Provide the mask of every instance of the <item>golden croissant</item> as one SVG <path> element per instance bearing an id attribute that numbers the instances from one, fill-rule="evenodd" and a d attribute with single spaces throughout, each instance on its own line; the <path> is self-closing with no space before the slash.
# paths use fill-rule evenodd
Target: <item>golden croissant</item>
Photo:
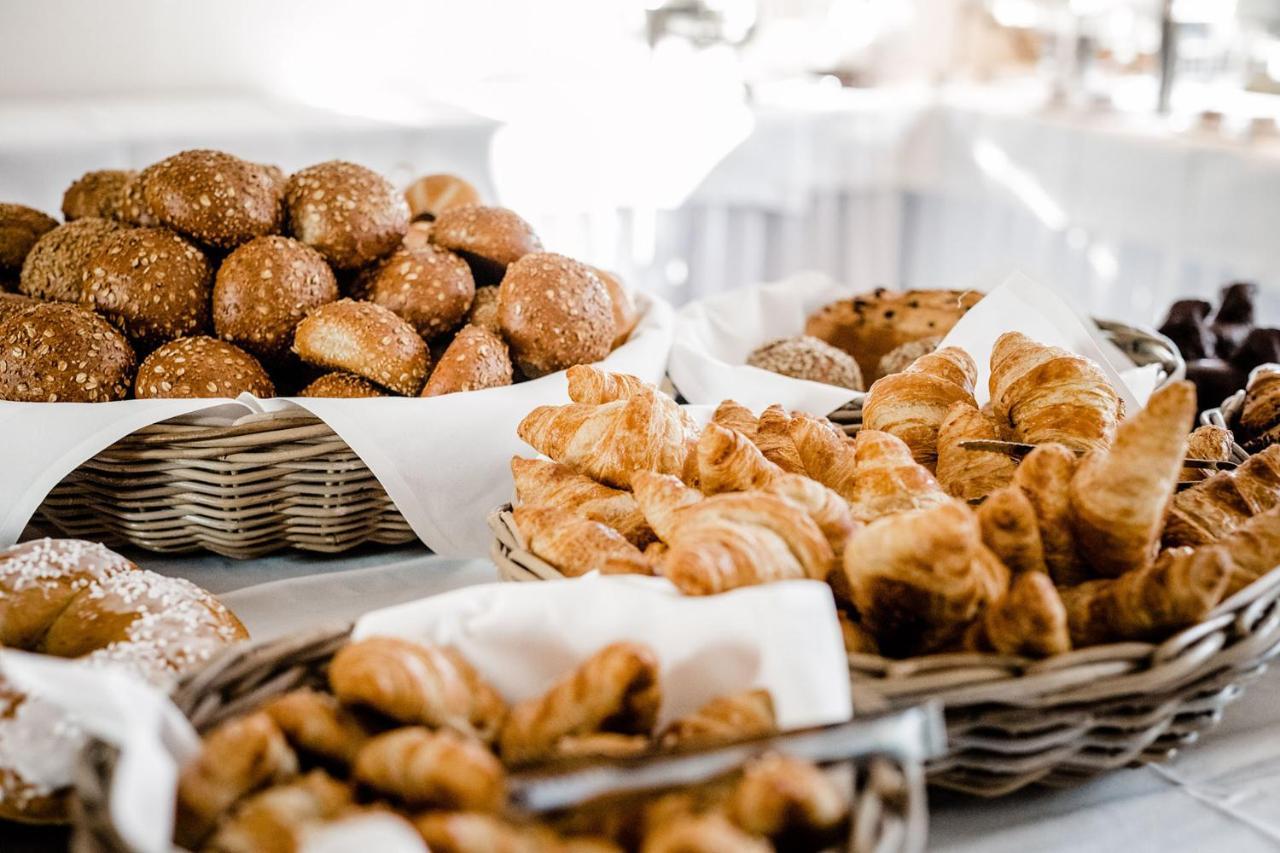
<path id="1" fill-rule="evenodd" d="M 353 775 L 356 780 L 372 789 L 413 807 L 431 807 L 491 812 L 498 812 L 505 803 L 505 774 L 501 763 L 483 743 L 448 730 L 434 731 L 420 727 L 405 727 L 374 737 L 361 749 L 354 764 Z"/>
<path id="2" fill-rule="evenodd" d="M 889 514 L 940 505 L 951 500 L 927 469 L 913 460 L 909 450 L 901 440 L 887 433 L 864 429 L 857 434 L 854 443 L 855 475 L 852 494 L 848 496 L 855 520 L 869 521 Z"/>
<path id="3" fill-rule="evenodd" d="M 370 735 L 352 712 L 344 707 L 330 694 L 308 689 L 300 689 L 282 695 L 268 702 L 262 709 L 276 724 L 295 749 L 321 758 L 333 765 L 349 766 Z"/>
<path id="4" fill-rule="evenodd" d="M 1280 504 L 1280 445 L 1274 445 L 1248 459 L 1233 471 L 1221 471 L 1174 496 L 1166 522 L 1163 541 L 1166 546 L 1194 545 L 1210 543 L 1233 530 L 1248 519 Z"/>
<path id="5" fill-rule="evenodd" d="M 636 395 L 652 393 L 669 400 L 657 387 L 632 375 L 608 372 L 594 365 L 583 364 L 569 367 L 566 373 L 569 398 L 575 403 L 599 404 L 628 399 Z M 671 407 L 689 436 L 696 437 L 699 430 L 698 422 L 682 408 L 677 405 Z"/>
<path id="6" fill-rule="evenodd" d="M 732 851 L 736 853 L 772 853 L 774 848 L 769 842 L 741 829 L 720 813 L 714 811 L 701 814 L 688 814 L 679 816 L 660 824 L 645 836 L 639 853 L 716 853 Z"/>
<path id="7" fill-rule="evenodd" d="M 429 811 L 415 818 L 414 825 L 432 853 L 548 853 L 557 849 L 532 827 L 519 826 L 492 814 L 457 811 Z"/>
<path id="8" fill-rule="evenodd" d="M 674 537 L 679 512 L 686 507 L 702 502 L 706 497 L 699 491 L 686 486 L 677 477 L 660 475 L 649 472 L 638 472 L 634 484 L 634 494 L 644 516 L 661 541 L 669 546 Z"/>
<path id="9" fill-rule="evenodd" d="M 1059 592 L 1045 572 L 1026 572 L 1015 577 L 1007 594 L 990 605 L 973 628 L 976 636 L 971 637 L 970 646 L 979 650 L 989 650 L 1004 654 L 1038 658 L 1064 653 L 1072 649 L 1066 609 Z"/>
<path id="10" fill-rule="evenodd" d="M 511 468 L 517 500 L 521 504 L 559 507 L 587 519 L 601 523 L 616 530 L 637 548 L 643 548 L 655 538 L 630 492 L 611 488 L 575 472 L 567 466 L 546 460 L 512 457 Z"/>
<path id="11" fill-rule="evenodd" d="M 1043 544 L 1034 507 L 1024 492 L 1016 486 L 1009 485 L 993 492 L 977 510 L 983 542 L 1014 574 L 1031 571 L 1048 573 Z"/>
<path id="12" fill-rule="evenodd" d="M 790 425 L 793 418 L 780 406 L 775 404 L 767 408 L 759 417 L 755 434 L 752 438 L 767 459 L 789 473 L 805 474 L 806 470 L 790 434 Z"/>
<path id="13" fill-rule="evenodd" d="M 1034 449 L 1019 463 L 1014 476 L 1014 483 L 1027 497 L 1035 513 L 1040 533 L 1044 559 L 1051 577 L 1059 586 L 1072 586 L 1092 577 L 1077 551 L 1072 526 L 1070 486 L 1078 461 L 1074 453 L 1061 444 L 1043 444 Z"/>
<path id="14" fill-rule="evenodd" d="M 575 577 L 597 570 L 605 574 L 652 574 L 651 567 L 644 554 L 617 531 L 601 523 L 577 516 L 559 507 L 521 506 L 513 510 L 513 520 L 529 551 L 549 563 L 566 576 Z"/>
<path id="15" fill-rule="evenodd" d="M 961 401 L 953 404 L 938 427 L 936 475 L 939 484 L 952 496 L 965 500 L 974 500 L 984 497 L 1012 481 L 1016 464 L 1010 456 L 996 452 L 973 450 L 961 446 L 962 442 L 977 440 L 1001 440 L 1001 434 L 996 422 L 967 402 Z"/>
<path id="16" fill-rule="evenodd" d="M 1219 541 L 1226 550 L 1231 561 L 1231 575 L 1225 593 L 1228 597 L 1280 565 L 1280 505 L 1245 521 Z"/>
<path id="17" fill-rule="evenodd" d="M 1203 460 L 1226 461 L 1231 459 L 1233 451 L 1233 437 L 1231 432 L 1225 428 L 1213 425 L 1205 425 L 1193 430 L 1188 439 L 1187 458 Z M 1213 469 L 1184 467 L 1179 476 L 1181 482 L 1205 480 L 1214 473 Z"/>
<path id="18" fill-rule="evenodd" d="M 939 428 L 954 404 L 961 403 L 977 409 L 972 392 L 978 369 L 967 353 L 955 347 L 947 347 L 919 357 L 904 371 L 882 377 L 873 383 L 863 403 L 863 428 L 885 432 L 902 439 L 911 451 L 914 460 L 932 470 L 937 460 Z"/>
<path id="19" fill-rule="evenodd" d="M 724 400 L 718 405 L 713 414 L 710 422 L 738 432 L 754 442 L 758 431 L 758 419 L 748 408 L 732 400 Z"/>
<path id="20" fill-rule="evenodd" d="M 730 817 L 740 828 L 757 835 L 775 837 L 794 832 L 811 833 L 829 830 L 839 825 L 849 812 L 848 798 L 825 773 L 810 762 L 770 752 L 748 764 L 730 796 L 728 811 Z"/>
<path id="21" fill-rule="evenodd" d="M 772 698 L 768 690 L 758 689 L 720 697 L 709 702 L 692 714 L 674 721 L 665 729 L 660 738 L 661 745 L 665 748 L 703 746 L 725 743 L 767 735 L 778 731 Z"/>
<path id="22" fill-rule="evenodd" d="M 321 825 L 337 817 L 353 805 L 353 793 L 349 787 L 333 779 L 322 771 L 316 770 L 292 782 L 265 790 L 242 801 L 201 850 L 214 853 L 288 853 L 300 849 L 303 836 L 308 828 Z"/>
<path id="23" fill-rule="evenodd" d="M 1060 348 L 1043 345 L 1018 332 L 1009 332 L 1000 336 L 995 343 L 991 356 L 990 395 L 996 417 L 1010 428 L 1018 441 L 1035 444 L 1060 443 L 1075 451 L 1104 450 L 1110 446 L 1120 419 L 1124 416 L 1122 402 L 1100 368 L 1090 360 Z"/>
<path id="24" fill-rule="evenodd" d="M 855 494 L 856 464 L 854 440 L 833 428 L 832 424 L 813 418 L 796 418 L 789 423 L 789 435 L 798 454 L 803 472 L 815 480 L 831 489 L 847 500 L 852 500 Z"/>

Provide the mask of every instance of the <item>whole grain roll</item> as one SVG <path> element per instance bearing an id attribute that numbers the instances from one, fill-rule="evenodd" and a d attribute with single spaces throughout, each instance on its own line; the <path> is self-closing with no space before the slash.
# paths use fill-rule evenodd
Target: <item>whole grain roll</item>
<path id="1" fill-rule="evenodd" d="M 122 192 L 122 205 L 115 217 L 121 222 L 138 227 L 154 227 L 160 223 L 150 212 L 145 193 L 146 184 L 158 164 L 154 164 L 130 175 L 126 180 Z"/>
<path id="2" fill-rule="evenodd" d="M 57 227 L 59 223 L 54 219 L 35 209 L 18 204 L 0 203 L 0 279 L 7 279 L 20 272 L 26 258 L 41 237 Z"/>
<path id="3" fill-rule="evenodd" d="M 148 350 L 166 341 L 203 332 L 209 325 L 209 307 L 212 289 L 212 268 L 204 254 L 193 244 L 165 228 L 123 229 L 107 236 L 86 259 L 83 286 L 83 300 L 123 331 L 135 347 Z"/>
<path id="4" fill-rule="evenodd" d="M 38 303 L 37 301 L 21 294 L 5 292 L 0 292 L 0 322 L 9 316 L 20 312 Z"/>
<path id="5" fill-rule="evenodd" d="M 338 269 L 355 269 L 365 266 L 388 254 L 400 244 L 408 228 L 408 208 L 403 198 L 387 180 L 367 168 L 343 161 L 330 161 L 303 169 L 289 177 L 285 193 L 290 235 L 318 250 Z"/>
<path id="6" fill-rule="evenodd" d="M 431 244 L 430 235 L 432 222 L 425 220 L 411 222 L 402 241 L 402 246 L 412 249 L 417 249 Z"/>
<path id="7" fill-rule="evenodd" d="M 318 398 L 367 398 L 388 396 L 388 394 L 364 378 L 346 372 L 332 372 L 320 376 L 300 391 L 298 396 Z"/>
<path id="8" fill-rule="evenodd" d="M 530 225 L 513 211 L 497 207 L 471 206 L 450 209 L 441 213 L 432 224 L 430 238 L 436 245 L 459 253 L 470 263 L 478 283 L 491 284 L 499 282 L 507 266 L 528 254 L 542 251 L 542 244 Z"/>
<path id="9" fill-rule="evenodd" d="M 461 329 L 447 348 L 429 377 L 421 396 L 430 397 L 459 392 L 511 385 L 513 380 L 513 370 L 506 343 L 496 334 L 480 327 L 468 325 Z"/>
<path id="10" fill-rule="evenodd" d="M 121 219 L 126 205 L 126 186 L 136 173 L 130 170 L 108 169 L 88 172 L 75 181 L 64 193 L 61 210 L 67 221 L 88 217 Z"/>
<path id="11" fill-rule="evenodd" d="M 789 377 L 832 385 L 859 391 L 864 390 L 863 379 L 857 362 L 848 354 L 816 338 L 808 336 L 797 336 L 772 341 L 754 350 L 747 358 L 748 365 Z"/>
<path id="12" fill-rule="evenodd" d="M 429 367 L 429 356 L 426 344 L 408 323 L 389 310 L 373 303 L 343 299 L 313 309 L 296 329 L 293 350 L 303 361 L 314 366 L 353 373 L 404 396 L 416 395 L 421 388 Z"/>
<path id="13" fill-rule="evenodd" d="M 188 150 L 174 155 L 150 167 L 143 189 L 147 210 L 160 223 L 200 242 L 221 248 L 233 248 L 256 237 L 279 232 L 282 220 L 281 199 L 271 173 L 264 167 L 220 151 L 208 150 Z"/>
<path id="14" fill-rule="evenodd" d="M 503 333 L 509 343 L 516 364 L 525 376 L 534 378 L 579 364 L 596 362 L 608 355 L 615 333 L 613 310 L 606 287 L 589 267 L 564 256 L 552 253 L 528 254 L 510 265 L 499 289 L 499 317 Z"/>
<path id="15" fill-rule="evenodd" d="M 256 238 L 239 247 L 224 259 L 216 275 L 212 297 L 212 319 L 217 335 L 264 359 L 276 361 L 287 354 L 292 344 L 294 329 L 310 309 L 339 299 L 338 286 L 333 272 L 323 257 L 313 249 L 291 238 L 273 235 Z"/>
<path id="16" fill-rule="evenodd" d="M 130 389 L 135 365 L 135 355 L 127 340 L 104 319 L 83 307 L 66 303 L 38 303 L 0 320 L 0 399 L 27 402 L 102 402 L 123 399 Z"/>
<path id="17" fill-rule="evenodd" d="M 614 273 L 595 267 L 591 267 L 605 286 L 609 294 L 614 321 L 615 336 L 611 346 L 615 349 L 626 342 L 639 320 L 639 312 L 630 293 Z"/>
<path id="18" fill-rule="evenodd" d="M 254 356 L 231 344 L 205 335 L 178 339 L 163 344 L 144 359 L 138 370 L 134 391 L 136 398 L 234 398 L 244 391 L 262 399 L 274 396 L 275 392 L 271 379 Z"/>
<path id="19" fill-rule="evenodd" d="M 412 221 L 433 220 L 447 210 L 459 207 L 479 205 L 482 199 L 475 187 L 465 180 L 457 176 L 449 174 L 433 174 L 422 177 L 409 186 L 405 192 L 405 198 L 408 203 Z"/>
<path id="20" fill-rule="evenodd" d="M 501 335 L 501 324 L 499 318 L 499 286 L 486 286 L 476 288 L 475 296 L 466 318 L 466 323 L 484 328 L 497 335 Z"/>
<path id="21" fill-rule="evenodd" d="M 30 297 L 50 301 L 78 302 L 81 298 L 86 259 L 110 236 L 122 228 L 118 223 L 98 218 L 83 218 L 54 228 L 41 237 L 32 248 L 23 265 L 19 283 L 19 290 Z"/>
<path id="22" fill-rule="evenodd" d="M 464 319 L 474 298 L 476 289 L 470 269 L 461 258 L 446 250 L 434 246 L 412 249 L 402 246 L 362 279 L 361 290 L 364 298 L 389 309 L 410 323 L 424 339 L 431 340 L 456 329 Z"/>

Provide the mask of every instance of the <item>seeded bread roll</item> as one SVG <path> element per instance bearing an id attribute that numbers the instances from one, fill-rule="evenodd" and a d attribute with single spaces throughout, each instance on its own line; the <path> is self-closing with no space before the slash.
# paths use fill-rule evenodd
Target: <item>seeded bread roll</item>
<path id="1" fill-rule="evenodd" d="M 162 345 L 145 358 L 138 370 L 134 392 L 136 398 L 234 398 L 243 391 L 260 398 L 275 396 L 274 387 L 266 372 L 254 357 L 230 343 L 205 336 L 179 338 Z"/>
<path id="2" fill-rule="evenodd" d="M 481 327 L 497 335 L 501 336 L 501 326 L 498 312 L 500 287 L 495 286 L 476 287 L 475 296 L 466 318 L 467 324 Z"/>
<path id="3" fill-rule="evenodd" d="M 610 272 L 596 267 L 590 267 L 606 287 L 609 294 L 614 321 L 615 334 L 611 347 L 615 349 L 625 343 L 639 321 L 639 312 L 630 293 L 617 276 Z"/>
<path id="4" fill-rule="evenodd" d="M 282 207 L 275 180 L 266 168 L 223 152 L 210 150 L 190 150 L 176 154 L 152 166 L 142 189 L 147 210 L 158 222 L 198 241 L 221 248 L 233 248 L 256 237 L 280 231 L 282 218 Z"/>
<path id="5" fill-rule="evenodd" d="M 459 207 L 479 205 L 481 201 L 479 193 L 473 185 L 461 178 L 450 174 L 432 174 L 419 179 L 409 186 L 404 193 L 409 207 L 412 220 L 433 220 L 447 210 Z"/>
<path id="6" fill-rule="evenodd" d="M 125 194 L 126 186 L 136 173 L 130 170 L 108 169 L 88 172 L 74 182 L 64 193 L 61 208 L 66 222 L 87 217 L 110 218 L 121 218 L 126 204 Z"/>
<path id="7" fill-rule="evenodd" d="M 127 340 L 104 319 L 83 307 L 66 303 L 39 303 L 0 320 L 0 399 L 28 402 L 102 402 L 123 399 L 130 389 L 136 362 L 134 353 Z"/>
<path id="8" fill-rule="evenodd" d="M 126 180 L 122 192 L 122 205 L 115 217 L 121 222 L 138 227 L 154 227 L 161 223 L 150 213 L 145 193 L 145 187 L 149 177 L 154 173 L 157 163 L 130 175 Z"/>
<path id="9" fill-rule="evenodd" d="M 20 292 L 37 299 L 51 301 L 80 302 L 86 259 L 110 236 L 122 228 L 117 223 L 99 218 L 84 218 L 54 228 L 41 237 L 32 248 L 23 265 L 19 285 Z"/>
<path id="10" fill-rule="evenodd" d="M 449 209 L 440 214 L 432 224 L 430 239 L 437 245 L 459 253 L 470 263 L 478 284 L 497 284 L 501 279 L 507 266 L 528 254 L 542 251 L 541 242 L 529 224 L 515 213 L 505 208 L 476 206 Z"/>
<path id="11" fill-rule="evenodd" d="M 296 329 L 293 350 L 303 361 L 314 366 L 356 374 L 402 395 L 415 396 L 421 388 L 429 367 L 429 354 L 425 343 L 409 324 L 387 309 L 372 303 L 343 299 L 313 309 Z"/>
<path id="12" fill-rule="evenodd" d="M 209 327 L 209 307 L 212 289 L 212 268 L 204 254 L 193 244 L 166 228 L 123 229 L 108 236 L 86 259 L 82 299 L 123 331 L 135 347 L 148 350 L 166 341 L 202 332 Z"/>
<path id="13" fill-rule="evenodd" d="M 29 297 L 16 293 L 0 292 L 0 323 L 6 318 L 38 303 Z"/>
<path id="14" fill-rule="evenodd" d="M 798 336 L 772 341 L 758 348 L 749 355 L 747 361 L 748 365 L 786 376 L 860 391 L 864 390 L 861 373 L 856 361 L 846 353 L 810 336 Z"/>
<path id="15" fill-rule="evenodd" d="M 356 269 L 367 265 L 388 254 L 400 245 L 408 226 L 408 208 L 404 200 L 383 177 L 364 167 L 341 161 L 330 161 L 303 169 L 290 177 L 286 187 L 285 197 L 291 236 L 318 250 L 338 269 Z"/>
<path id="16" fill-rule="evenodd" d="M 475 286 L 469 266 L 457 255 L 435 246 L 428 246 L 418 249 L 401 247 L 363 278 L 360 284 L 363 298 L 389 309 L 410 323 L 424 339 L 431 340 L 456 329 L 464 319 L 475 296 Z"/>
<path id="17" fill-rule="evenodd" d="M 339 296 L 336 279 L 325 258 L 313 249 L 293 239 L 273 235 L 257 238 L 241 246 L 227 256 L 218 269 L 212 293 L 212 319 L 217 335 L 260 357 L 275 362 L 286 356 L 292 344 L 294 329 L 310 309 L 336 300 Z"/>
<path id="18" fill-rule="evenodd" d="M 54 219 L 35 209 L 18 204 L 0 203 L 0 279 L 8 279 L 20 273 L 26 258 L 41 237 L 57 227 L 59 223 Z"/>
<path id="19" fill-rule="evenodd" d="M 360 398 L 383 397 L 388 395 L 366 379 L 349 373 L 333 372 L 322 375 L 300 391 L 298 396 L 318 398 Z"/>
<path id="20" fill-rule="evenodd" d="M 516 364 L 525 376 L 534 378 L 579 364 L 595 362 L 608 355 L 615 333 L 613 310 L 606 287 L 589 267 L 564 256 L 552 253 L 535 253 L 523 257 L 509 266 L 501 284 L 499 296 L 499 319 Z"/>
<path id="21" fill-rule="evenodd" d="M 878 372 L 879 376 L 885 376 L 903 371 L 913 363 L 916 359 L 937 349 L 942 339 L 938 335 L 904 343 L 882 357 L 879 363 Z"/>
<path id="22" fill-rule="evenodd" d="M 459 392 L 511 385 L 513 380 L 513 370 L 506 343 L 497 335 L 481 327 L 469 325 L 460 330 L 443 354 L 428 380 L 421 396 L 430 397 Z"/>

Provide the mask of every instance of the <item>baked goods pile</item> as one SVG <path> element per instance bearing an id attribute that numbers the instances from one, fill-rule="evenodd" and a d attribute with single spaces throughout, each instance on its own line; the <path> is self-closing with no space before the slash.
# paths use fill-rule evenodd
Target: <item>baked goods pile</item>
<path id="1" fill-rule="evenodd" d="M 384 177 L 353 163 L 329 161 L 290 174 L 218 151 L 186 150 L 137 172 L 114 170 L 91 172 L 75 182 L 63 197 L 64 224 L 23 206 L 0 203 L 0 399 L 30 402 L 100 402 L 126 398 L 264 396 L 433 396 L 500 386 L 601 359 L 627 339 L 639 318 L 631 297 L 616 277 L 544 249 L 530 225 L 509 209 L 482 205 L 475 188 L 453 175 L 427 175 L 401 195 Z"/>
<path id="2" fill-rule="evenodd" d="M 225 646 L 248 637 L 239 620 L 210 595 L 189 582 L 148 572 L 101 545 L 82 541 L 42 539 L 18 545 L 0 553 L 0 646 L 79 660 L 91 666 L 122 665 L 152 683 L 162 684 L 201 664 Z M 66 820 L 70 766 L 84 738 L 50 702 L 24 695 L 0 678 L 0 818 L 30 821 Z"/>
<path id="3" fill-rule="evenodd" d="M 226 851 L 295 850 L 314 832 L 371 811 L 409 821 L 434 853 L 606 851 L 771 850 L 773 839 L 810 842 L 790 849 L 818 849 L 849 817 L 849 793 L 809 763 L 777 755 L 764 756 L 733 776 L 701 787 L 554 814 L 535 822 L 517 817 L 507 807 L 507 771 L 569 758 L 622 757 L 677 748 L 715 745 L 769 734 L 776 729 L 771 697 L 761 690 L 718 698 L 691 715 L 654 730 L 664 691 L 656 655 L 642 643 L 617 642 L 600 649 L 540 695 L 509 705 L 475 668 L 454 649 L 389 637 L 373 637 L 347 644 L 329 662 L 325 684 L 281 694 L 205 733 L 201 752 L 180 774 L 175 842 L 190 850 Z"/>
<path id="4" fill-rule="evenodd" d="M 1245 446 L 1248 450 L 1256 452 L 1280 442 L 1280 364 L 1270 364 L 1253 371 L 1247 385 L 1238 426 Z"/>
<path id="5" fill-rule="evenodd" d="M 898 657 L 968 649 L 1040 657 L 1100 643 L 1159 640 L 1202 619 L 1217 603 L 1280 563 L 1280 448 L 1272 447 L 1233 470 L 1183 469 L 1185 459 L 1228 460 L 1231 434 L 1213 426 L 1190 432 L 1196 410 L 1191 383 L 1175 382 L 1154 393 L 1146 408 L 1126 418 L 1120 398 L 1097 366 L 1081 356 L 1008 332 L 991 351 L 990 404 L 980 409 L 972 396 L 978 369 L 967 353 L 951 347 L 928 354 L 872 384 L 863 407 L 863 429 L 851 439 L 824 419 L 771 407 L 759 416 L 726 400 L 702 430 L 668 396 L 634 379 L 582 366 L 569 371 L 569 405 L 538 407 L 519 426 L 520 437 L 551 460 L 514 459 L 515 528 L 529 551 L 571 577 L 592 570 L 662 574 L 686 594 L 702 595 L 775 580 L 826 579 L 843 611 L 849 649 Z M 968 447 L 970 440 L 1035 444 L 1021 460 L 1001 446 Z"/>

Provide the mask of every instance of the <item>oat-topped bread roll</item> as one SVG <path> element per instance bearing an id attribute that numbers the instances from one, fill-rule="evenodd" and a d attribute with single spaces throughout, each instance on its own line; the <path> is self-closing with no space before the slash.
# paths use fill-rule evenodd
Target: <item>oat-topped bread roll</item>
<path id="1" fill-rule="evenodd" d="M 365 167 L 342 161 L 329 161 L 300 170 L 289 178 L 285 192 L 289 229 L 292 236 L 321 252 L 335 268 L 342 270 L 357 269 L 378 260 L 399 246 L 408 228 L 408 208 L 404 200 L 386 179 Z"/>
<path id="2" fill-rule="evenodd" d="M 496 334 L 477 326 L 465 326 L 458 333 L 437 362 L 420 396 L 426 397 L 512 385 L 513 371 L 505 341 Z"/>
<path id="3" fill-rule="evenodd" d="M 123 399 L 131 388 L 136 360 L 134 352 L 126 339 L 100 316 L 82 307 L 63 303 L 39 303 L 0 320 L 0 399 L 28 402 L 101 402 Z"/>
<path id="4" fill-rule="evenodd" d="M 292 343 L 295 328 L 310 309 L 338 299 L 338 288 L 334 274 L 322 255 L 308 246 L 287 237 L 273 235 L 254 239 L 239 247 L 224 259 L 217 272 L 212 293 L 212 320 L 218 336 L 262 358 L 276 361 L 286 356 Z"/>
<path id="5" fill-rule="evenodd" d="M 590 267 L 605 286 L 609 295 L 614 317 L 615 336 L 611 348 L 615 349 L 625 343 L 639 321 L 640 313 L 630 292 L 617 275 L 597 267 Z"/>
<path id="6" fill-rule="evenodd" d="M 0 281 L 18 276 L 27 256 L 38 240 L 44 235 L 58 226 L 59 222 L 39 211 L 19 204 L 0 203 Z"/>
<path id="7" fill-rule="evenodd" d="M 158 164 L 153 164 L 127 177 L 122 190 L 122 206 L 115 216 L 120 222 L 138 227 L 153 227 L 161 224 L 150 212 L 145 195 L 146 183 Z"/>
<path id="8" fill-rule="evenodd" d="M 362 377 L 343 372 L 332 372 L 320 376 L 302 389 L 298 395 L 304 397 L 333 398 L 365 398 L 389 396 L 388 393 Z"/>
<path id="9" fill-rule="evenodd" d="M 877 372 L 880 377 L 903 371 L 919 358 L 934 351 L 942 340 L 942 336 L 934 336 L 904 343 L 888 353 L 881 358 Z"/>
<path id="10" fill-rule="evenodd" d="M 608 355 L 615 335 L 615 325 L 608 290 L 588 266 L 561 255 L 540 252 L 524 256 L 511 264 L 502 280 L 499 296 L 499 317 L 504 334 L 510 343 L 514 360 L 524 375 L 535 378 L 578 364 L 595 362 Z"/>
<path id="11" fill-rule="evenodd" d="M 122 226 L 114 222 L 97 218 L 84 218 L 57 227 L 47 232 L 35 243 L 22 266 L 18 290 L 24 294 L 40 300 L 76 302 L 81 301 L 82 285 L 87 261 L 104 241 Z"/>
<path id="12" fill-rule="evenodd" d="M 819 338 L 848 353 L 856 359 L 864 377 L 869 382 L 880 378 L 880 360 L 891 351 L 908 342 L 945 335 L 965 312 L 980 300 L 982 294 L 974 291 L 918 290 L 894 292 L 881 288 L 870 294 L 832 303 L 813 313 L 806 322 L 805 334 Z"/>
<path id="13" fill-rule="evenodd" d="M 760 346 L 747 356 L 747 365 L 790 377 L 856 390 L 863 390 L 862 375 L 857 363 L 850 355 L 816 338 L 807 335 L 775 340 Z"/>
<path id="14" fill-rule="evenodd" d="M 211 263 L 197 247 L 167 228 L 125 229 L 107 236 L 86 259 L 82 299 L 119 328 L 140 349 L 150 349 L 165 341 L 202 332 L 209 327 L 209 308 L 213 279 Z"/>
<path id="15" fill-rule="evenodd" d="M 542 251 L 542 244 L 530 225 L 514 212 L 504 208 L 479 206 L 464 206 L 442 212 L 432 224 L 430 240 L 437 245 L 460 254 L 470 263 L 478 283 L 482 285 L 499 283 L 507 267 L 527 254 Z"/>
<path id="16" fill-rule="evenodd" d="M 293 350 L 303 361 L 314 366 L 353 373 L 402 395 L 411 396 L 420 390 L 429 366 L 429 355 L 426 345 L 409 324 L 384 307 L 370 303 L 344 299 L 314 308 L 298 326 L 295 334 Z"/>
<path id="17" fill-rule="evenodd" d="M 162 345 L 144 359 L 138 370 L 135 386 L 135 398 L 234 398 L 244 391 L 260 398 L 275 396 L 274 386 L 266 372 L 253 356 L 227 342 L 204 336 L 177 339 Z"/>
<path id="18" fill-rule="evenodd" d="M 63 195 L 62 212 L 66 221 L 89 217 L 120 219 L 124 211 L 126 186 L 136 173 L 130 170 L 107 169 L 88 172 L 71 184 Z"/>
<path id="19" fill-rule="evenodd" d="M 0 323 L 8 317 L 34 305 L 38 304 L 37 300 L 20 294 L 0 291 Z"/>
<path id="20" fill-rule="evenodd" d="M 231 248 L 259 236 L 277 232 L 281 227 L 282 211 L 275 178 L 265 167 L 220 151 L 206 150 L 189 150 L 174 155 L 151 166 L 142 189 L 148 212 L 157 222 L 189 236 L 197 241 L 222 248 Z"/>
<path id="21" fill-rule="evenodd" d="M 434 220 L 446 211 L 461 207 L 481 205 L 481 198 L 477 189 L 464 179 L 452 174 L 431 174 L 418 179 L 406 189 L 404 195 L 409 207 L 412 221 Z"/>
<path id="22" fill-rule="evenodd" d="M 483 328 L 498 336 L 502 334 L 501 325 L 499 317 L 499 296 L 500 288 L 496 286 L 476 287 L 472 304 L 465 318 L 467 324 Z"/>
<path id="23" fill-rule="evenodd" d="M 425 340 L 432 340 L 455 330 L 465 318 L 475 296 L 476 289 L 469 266 L 457 255 L 432 245 L 415 249 L 401 247 L 361 278 L 357 285 L 361 297 L 389 309 L 410 323 Z"/>

